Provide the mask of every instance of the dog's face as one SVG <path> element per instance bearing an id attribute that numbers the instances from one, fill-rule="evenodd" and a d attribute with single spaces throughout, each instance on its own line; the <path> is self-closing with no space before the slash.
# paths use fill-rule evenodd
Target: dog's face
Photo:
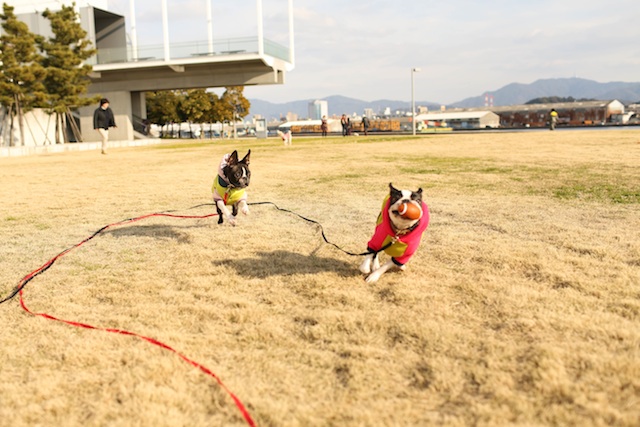
<path id="1" fill-rule="evenodd" d="M 236 188 L 245 188 L 249 186 L 251 174 L 249 167 L 250 161 L 250 149 L 242 160 L 238 160 L 238 154 L 236 150 L 234 150 L 228 162 L 227 166 L 224 167 L 223 172 L 231 184 Z"/>
<path id="2" fill-rule="evenodd" d="M 397 230 L 404 230 L 409 228 L 416 224 L 419 220 L 419 219 L 414 220 L 402 217 L 398 211 L 399 207 L 404 203 L 411 203 L 418 207 L 421 213 L 419 217 L 422 217 L 422 188 L 420 188 L 416 191 L 406 190 L 399 190 L 393 187 L 392 183 L 389 184 L 390 192 L 390 196 L 389 219 Z"/>

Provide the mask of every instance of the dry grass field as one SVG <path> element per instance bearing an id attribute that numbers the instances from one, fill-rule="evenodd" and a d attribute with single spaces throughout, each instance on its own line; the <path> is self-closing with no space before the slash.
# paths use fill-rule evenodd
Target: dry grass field
<path id="1" fill-rule="evenodd" d="M 352 252 L 364 252 L 389 181 L 401 188 L 424 188 L 432 222 L 406 272 L 385 274 L 378 283 L 367 286 L 357 268 L 360 261 L 322 242 L 318 227 L 268 206 L 257 206 L 234 227 L 216 225 L 216 218 L 190 219 L 154 217 L 110 229 L 64 257 L 26 286 L 23 297 L 30 310 L 106 328 L 119 328 L 155 338 L 212 370 L 243 402 L 258 426 L 449 426 L 640 425 L 640 130 L 599 130 L 357 138 L 297 139 L 289 149 L 274 141 L 179 142 L 143 148 L 113 149 L 108 156 L 87 152 L 0 159 L 0 298 L 11 292 L 21 278 L 108 223 L 170 209 L 186 215 L 207 215 L 214 207 L 187 208 L 210 201 L 210 185 L 221 155 L 234 149 L 253 149 L 250 202 L 269 201 L 323 223 L 328 239 Z M 229 395 L 211 378 L 173 354 L 138 338 L 73 327 L 25 313 L 16 298 L 0 306 L 0 426 L 223 426 L 247 425 Z"/>

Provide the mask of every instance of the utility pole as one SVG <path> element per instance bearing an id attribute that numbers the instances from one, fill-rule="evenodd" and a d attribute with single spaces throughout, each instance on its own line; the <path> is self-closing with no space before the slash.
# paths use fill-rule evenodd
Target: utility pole
<path id="1" fill-rule="evenodd" d="M 414 68 L 411 68 L 411 95 L 412 115 L 411 119 L 412 123 L 412 135 L 415 136 L 416 134 L 416 129 L 415 116 L 416 118 L 415 109 L 414 85 L 414 74 L 415 72 L 419 72 L 422 70 L 419 68 Z"/>

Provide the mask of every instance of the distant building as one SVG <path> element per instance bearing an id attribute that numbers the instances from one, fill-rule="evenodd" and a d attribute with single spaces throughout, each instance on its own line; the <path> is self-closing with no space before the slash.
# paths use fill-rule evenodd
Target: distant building
<path id="1" fill-rule="evenodd" d="M 310 101 L 308 109 L 309 113 L 309 118 L 312 120 L 320 120 L 324 116 L 328 116 L 328 102 L 325 100 L 315 100 L 311 102 Z"/>
<path id="2" fill-rule="evenodd" d="M 496 128 L 500 126 L 500 117 L 496 114 L 490 111 L 466 111 L 462 112 L 439 112 L 416 115 L 416 123 L 421 124 L 427 127 L 449 127 L 453 129 L 473 129 Z"/>
<path id="3" fill-rule="evenodd" d="M 558 124 L 575 126 L 584 125 L 592 125 L 610 123 L 616 123 L 625 114 L 625 106 L 617 100 L 593 101 L 518 105 L 489 108 L 500 116 L 501 126 L 506 127 L 546 127 L 549 113 L 553 107 L 558 113 Z"/>
<path id="4" fill-rule="evenodd" d="M 289 122 L 297 121 L 298 119 L 298 114 L 292 112 L 288 112 L 286 115 L 286 121 Z"/>
<path id="5" fill-rule="evenodd" d="M 369 108 L 365 108 L 364 111 L 363 115 L 366 117 L 368 117 L 370 119 L 374 117 L 374 113 L 373 109 Z"/>

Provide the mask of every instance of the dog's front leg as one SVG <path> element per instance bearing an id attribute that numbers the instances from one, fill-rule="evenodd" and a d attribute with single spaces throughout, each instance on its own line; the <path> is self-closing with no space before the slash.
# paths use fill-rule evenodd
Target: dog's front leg
<path id="1" fill-rule="evenodd" d="M 379 269 L 380 267 L 380 259 L 377 253 L 376 255 L 373 259 L 371 271 L 375 271 Z"/>
<path id="2" fill-rule="evenodd" d="M 224 202 L 225 201 L 219 200 L 216 203 L 217 210 L 219 217 L 218 224 L 222 224 L 223 222 L 223 218 L 227 220 L 230 224 L 234 226 L 236 225 L 235 220 L 235 219 L 230 213 Z"/>
<path id="3" fill-rule="evenodd" d="M 244 215 L 248 215 L 249 213 L 249 208 L 247 203 L 246 200 L 240 200 L 237 205 L 240 210 Z"/>
<path id="4" fill-rule="evenodd" d="M 374 257 L 377 262 L 377 254 L 371 253 L 367 255 L 366 255 L 364 259 L 359 268 L 360 270 L 363 274 L 367 274 L 371 273 L 372 262 L 373 264 L 374 260 Z"/>
<path id="5" fill-rule="evenodd" d="M 392 268 L 397 267 L 397 265 L 391 260 L 389 260 L 389 261 L 373 271 L 365 280 L 368 283 L 373 283 L 379 280 L 380 277 L 385 273 Z"/>

